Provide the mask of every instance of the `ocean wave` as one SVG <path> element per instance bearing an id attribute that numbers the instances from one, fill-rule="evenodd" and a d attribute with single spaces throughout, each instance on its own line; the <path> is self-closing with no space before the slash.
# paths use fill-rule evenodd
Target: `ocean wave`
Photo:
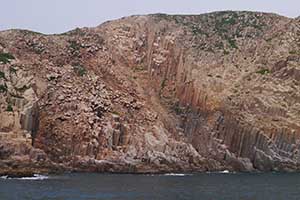
<path id="1" fill-rule="evenodd" d="M 164 176 L 190 176 L 191 174 L 175 173 L 166 173 L 168 174 L 164 174 Z"/>
<path id="2" fill-rule="evenodd" d="M 177 173 L 167 173 L 165 174 L 148 174 L 145 176 L 175 176 L 179 177 L 182 176 L 180 177 L 187 176 L 192 176 L 192 174 Z"/>
<path id="3" fill-rule="evenodd" d="M 234 171 L 225 170 L 221 171 L 215 171 L 209 172 L 211 171 L 205 173 L 210 174 L 236 174 L 236 172 Z"/>
<path id="4" fill-rule="evenodd" d="M 229 174 L 231 172 L 228 170 L 224 170 L 218 173 L 226 174 Z"/>
<path id="5" fill-rule="evenodd" d="M 3 179 L 8 179 L 23 180 L 42 180 L 49 179 L 49 177 L 44 175 L 34 174 L 34 176 L 30 177 L 24 177 L 16 178 L 12 178 L 8 176 L 1 176 L 0 178 Z"/>
<path id="6" fill-rule="evenodd" d="M 0 179 L 7 179 L 9 177 L 7 176 L 0 176 Z"/>

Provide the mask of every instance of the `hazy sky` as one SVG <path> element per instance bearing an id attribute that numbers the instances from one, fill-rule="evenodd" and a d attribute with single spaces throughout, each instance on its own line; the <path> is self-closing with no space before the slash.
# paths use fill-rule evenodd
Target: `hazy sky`
<path id="1" fill-rule="evenodd" d="M 105 21 L 135 14 L 161 13 L 178 14 L 197 14 L 214 11 L 223 10 L 246 10 L 272 12 L 291 17 L 296 17 L 300 15 L 300 0 L 215 0 L 117 0 L 109 0 L 105 1 L 97 0 L 1 0 L 0 23 L 0 30 L 16 28 L 28 29 L 45 33 L 61 33 L 78 27 L 91 26 L 95 26 Z"/>

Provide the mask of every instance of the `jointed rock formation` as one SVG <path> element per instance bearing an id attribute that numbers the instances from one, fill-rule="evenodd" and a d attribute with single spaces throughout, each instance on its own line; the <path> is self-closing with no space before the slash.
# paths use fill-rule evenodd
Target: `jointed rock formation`
<path id="1" fill-rule="evenodd" d="M 159 14 L 144 16 L 133 16 L 106 23 L 94 28 L 82 28 L 58 35 L 48 35 L 22 30 L 0 31 L 0 174 L 8 174 L 46 172 L 61 170 L 112 172 L 151 172 L 224 170 L 251 171 L 255 170 L 298 171 L 300 166 L 300 21 L 272 14 L 228 11 L 200 15 L 178 16 Z"/>

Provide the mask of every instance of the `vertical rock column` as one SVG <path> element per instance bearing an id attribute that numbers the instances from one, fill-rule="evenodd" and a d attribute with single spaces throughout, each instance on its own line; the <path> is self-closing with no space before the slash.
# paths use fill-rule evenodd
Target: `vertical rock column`
<path id="1" fill-rule="evenodd" d="M 38 130 L 39 124 L 39 114 L 38 103 L 36 102 L 31 105 L 32 106 L 26 106 L 28 107 L 24 109 L 24 111 L 21 115 L 20 121 L 21 127 L 22 129 L 26 130 L 31 133 L 32 138 L 34 139 Z"/>

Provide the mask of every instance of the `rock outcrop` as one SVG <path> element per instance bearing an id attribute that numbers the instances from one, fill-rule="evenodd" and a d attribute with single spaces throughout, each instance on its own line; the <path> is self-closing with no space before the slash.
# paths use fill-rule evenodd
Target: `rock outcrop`
<path id="1" fill-rule="evenodd" d="M 132 172 L 137 173 L 183 171 L 213 171 L 225 169 L 239 171 L 298 171 L 300 161 L 300 21 L 272 14 L 245 12 L 216 12 L 202 15 L 174 16 L 159 14 L 144 16 L 133 16 L 106 23 L 94 28 L 77 29 L 60 35 L 48 35 L 22 30 L 11 30 L 0 32 L 0 174 L 46 172 L 61 170 L 108 172 Z"/>

